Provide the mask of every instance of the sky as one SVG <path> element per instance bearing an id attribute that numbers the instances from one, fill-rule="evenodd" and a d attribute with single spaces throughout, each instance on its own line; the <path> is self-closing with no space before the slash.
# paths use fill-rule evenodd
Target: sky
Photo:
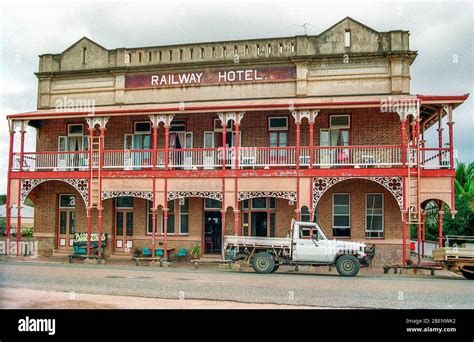
<path id="1" fill-rule="evenodd" d="M 45 3 L 40 1 L 28 2 L 13 1 L 0 4 L 0 157 L 0 194 L 5 192 L 8 157 L 8 127 L 5 115 L 35 110 L 37 98 L 37 80 L 34 74 L 38 69 L 38 55 L 46 53 L 60 53 L 85 35 L 106 48 L 153 46 L 175 44 L 301 35 L 305 33 L 311 35 L 320 33 L 348 15 L 378 31 L 401 30 L 410 30 L 410 49 L 418 52 L 418 56 L 411 67 L 411 94 L 450 95 L 471 94 L 470 98 L 454 112 L 454 145 L 460 162 L 474 161 L 474 106 L 472 98 L 474 90 L 474 6 L 472 2 L 425 1 L 419 2 L 320 2 L 314 1 L 268 2 L 172 2 L 70 2 L 66 1 Z M 26 151 L 35 151 L 35 132 L 31 127 L 26 134 Z M 428 139 L 427 147 L 437 147 L 436 142 L 437 133 L 434 126 L 426 135 Z M 303 27 L 306 22 L 306 33 Z"/>

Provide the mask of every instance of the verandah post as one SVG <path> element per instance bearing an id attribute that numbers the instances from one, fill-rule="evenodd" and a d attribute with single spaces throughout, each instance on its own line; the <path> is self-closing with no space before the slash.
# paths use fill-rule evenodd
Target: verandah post
<path id="1" fill-rule="evenodd" d="M 8 168 L 7 175 L 7 183 L 6 206 L 6 236 L 7 234 L 6 243 L 6 254 L 9 255 L 10 249 L 11 227 L 11 193 L 10 195 L 11 189 L 11 170 L 12 168 L 13 154 L 14 136 L 15 132 L 14 125 L 13 121 L 9 120 L 9 131 L 10 135 L 9 150 Z"/>

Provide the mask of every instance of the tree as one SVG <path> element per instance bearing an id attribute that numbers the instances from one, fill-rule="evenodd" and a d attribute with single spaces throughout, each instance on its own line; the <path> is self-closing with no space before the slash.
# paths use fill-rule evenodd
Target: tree
<path id="1" fill-rule="evenodd" d="M 4 205 L 6 202 L 6 194 L 2 194 L 1 196 L 0 194 L 0 205 Z"/>

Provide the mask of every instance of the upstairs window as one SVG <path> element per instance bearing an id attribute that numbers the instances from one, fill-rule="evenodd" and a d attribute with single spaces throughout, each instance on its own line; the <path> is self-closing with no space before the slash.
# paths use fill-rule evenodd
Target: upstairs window
<path id="1" fill-rule="evenodd" d="M 69 124 L 68 127 L 68 135 L 71 136 L 82 136 L 84 133 L 84 125 L 82 124 Z"/>
<path id="2" fill-rule="evenodd" d="M 151 133 L 151 123 L 149 122 L 135 122 L 134 125 L 134 133 L 137 134 L 147 134 Z"/>
<path id="3" fill-rule="evenodd" d="M 288 118 L 286 117 L 269 117 L 269 130 L 288 130 Z"/>
<path id="4" fill-rule="evenodd" d="M 345 32 L 344 39 L 345 47 L 348 48 L 351 46 L 351 32 L 350 30 L 346 30 Z"/>

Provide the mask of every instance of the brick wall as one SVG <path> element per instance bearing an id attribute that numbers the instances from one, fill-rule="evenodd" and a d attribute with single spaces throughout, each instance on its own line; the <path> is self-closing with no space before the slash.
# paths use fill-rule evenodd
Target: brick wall
<path id="1" fill-rule="evenodd" d="M 329 128 L 329 115 L 334 114 L 350 114 L 351 128 L 350 137 L 352 145 L 369 145 L 400 144 L 401 128 L 398 116 L 393 113 L 381 113 L 376 109 L 322 110 L 318 116 L 314 128 L 314 146 L 319 145 L 319 134 L 321 128 Z M 296 143 L 296 130 L 293 117 L 286 111 L 268 111 L 264 112 L 247 112 L 241 122 L 242 146 L 268 146 L 268 116 L 287 116 L 289 124 L 288 135 L 288 145 L 293 147 Z M 70 119 L 66 120 L 41 120 L 39 132 L 37 136 L 37 151 L 57 151 L 58 137 L 67 134 L 67 125 L 73 123 L 85 123 L 85 134 L 89 134 L 84 119 Z M 124 145 L 124 134 L 133 134 L 133 122 L 138 121 L 149 121 L 148 116 L 130 116 L 112 117 L 108 122 L 104 142 L 106 150 L 122 150 Z M 175 120 L 186 120 L 186 131 L 193 131 L 193 146 L 197 148 L 203 147 L 204 131 L 213 131 L 213 119 L 217 118 L 217 114 L 200 113 L 175 115 Z M 301 146 L 309 145 L 309 126 L 306 119 L 301 126 Z M 164 129 L 162 124 L 158 131 L 158 148 L 164 148 Z"/>

